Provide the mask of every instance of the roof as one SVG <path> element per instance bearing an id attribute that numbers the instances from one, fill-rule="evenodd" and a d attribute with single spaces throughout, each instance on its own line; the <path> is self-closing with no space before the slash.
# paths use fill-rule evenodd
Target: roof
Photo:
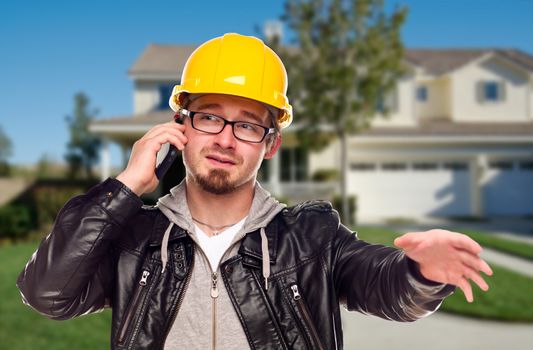
<path id="1" fill-rule="evenodd" d="M 526 70 L 533 72 L 533 56 L 520 50 L 512 49 L 407 49 L 405 52 L 405 59 L 409 62 L 415 65 L 423 68 L 430 74 L 439 75 L 447 73 L 461 67 L 478 58 L 491 53 L 514 63 Z M 150 44 L 133 64 L 129 71 L 130 75 L 155 74 L 168 74 L 175 75 L 181 71 L 187 59 L 198 45 L 168 45 Z M 293 51 L 296 49 L 290 46 L 288 51 Z"/>
<path id="2" fill-rule="evenodd" d="M 439 75 L 448 73 L 463 66 L 476 59 L 488 54 L 493 54 L 508 60 L 518 65 L 524 69 L 533 72 L 533 56 L 521 51 L 514 49 L 409 49 L 404 52 L 406 60 L 425 69 L 429 74 Z"/>
<path id="3" fill-rule="evenodd" d="M 181 71 L 187 59 L 197 46 L 198 45 L 168 45 L 150 44 L 142 53 L 140 57 L 133 64 L 129 71 L 130 75 L 161 73 L 169 73 L 174 74 Z"/>

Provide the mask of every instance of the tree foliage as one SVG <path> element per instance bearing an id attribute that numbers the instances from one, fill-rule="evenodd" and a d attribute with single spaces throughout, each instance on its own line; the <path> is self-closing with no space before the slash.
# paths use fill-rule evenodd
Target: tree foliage
<path id="1" fill-rule="evenodd" d="M 90 100 L 84 93 L 77 93 L 74 97 L 74 110 L 72 116 L 67 116 L 66 119 L 70 133 L 70 140 L 67 146 L 67 152 L 64 157 L 69 166 L 68 176 L 71 178 L 77 178 L 81 176 L 83 171 L 86 178 L 90 178 L 94 177 L 92 168 L 99 159 L 99 151 L 101 146 L 101 142 L 100 138 L 92 133 L 88 129 L 89 125 L 97 113 L 97 110 L 89 108 Z"/>
<path id="2" fill-rule="evenodd" d="M 285 5 L 285 12 L 282 19 L 295 34 L 294 48 L 279 49 L 286 64 L 289 77 L 289 96 L 295 111 L 295 122 L 301 126 L 298 130 L 299 143 L 308 149 L 318 150 L 326 146 L 334 139 L 339 140 L 341 145 L 341 190 L 344 218 L 348 218 L 348 204 L 346 198 L 347 151 L 347 136 L 360 132 L 370 126 L 370 121 L 379 113 L 387 115 L 389 106 L 382 101 L 392 93 L 399 78 L 405 73 L 402 62 L 403 46 L 400 36 L 400 29 L 405 20 L 407 12 L 406 8 L 398 8 L 387 14 L 382 0 L 288 0 Z"/>
<path id="3" fill-rule="evenodd" d="M 12 156 L 13 150 L 12 142 L 8 136 L 4 131 L 0 124 L 0 176 L 5 176 L 9 175 L 10 171 L 9 163 L 8 162 L 8 158 Z"/>

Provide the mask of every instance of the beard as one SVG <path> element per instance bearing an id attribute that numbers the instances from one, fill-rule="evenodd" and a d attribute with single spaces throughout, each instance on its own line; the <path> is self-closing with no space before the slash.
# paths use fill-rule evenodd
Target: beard
<path id="1" fill-rule="evenodd" d="M 229 180 L 230 175 L 227 171 L 220 169 L 214 169 L 209 171 L 208 175 L 204 176 L 198 174 L 195 178 L 196 182 L 200 187 L 204 191 L 214 194 L 219 195 L 225 194 L 233 192 L 236 188 L 236 184 Z"/>

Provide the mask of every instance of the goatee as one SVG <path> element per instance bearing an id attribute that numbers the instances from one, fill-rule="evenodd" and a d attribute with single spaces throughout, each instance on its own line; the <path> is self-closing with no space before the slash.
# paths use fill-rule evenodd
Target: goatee
<path id="1" fill-rule="evenodd" d="M 206 177 L 201 175 L 196 176 L 196 181 L 200 187 L 205 191 L 211 193 L 219 195 L 230 193 L 235 190 L 235 184 L 229 181 L 230 174 L 226 171 L 221 169 L 211 169 Z"/>

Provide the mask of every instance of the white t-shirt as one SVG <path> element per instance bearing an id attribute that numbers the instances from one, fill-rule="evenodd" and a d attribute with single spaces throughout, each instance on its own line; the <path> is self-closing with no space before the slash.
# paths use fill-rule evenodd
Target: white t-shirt
<path id="1" fill-rule="evenodd" d="M 199 244 L 201 248 L 204 252 L 208 259 L 213 271 L 216 271 L 223 255 L 230 245 L 236 235 L 240 230 L 244 224 L 246 217 L 237 223 L 216 235 L 209 237 L 198 225 L 194 224 L 196 236 Z"/>

